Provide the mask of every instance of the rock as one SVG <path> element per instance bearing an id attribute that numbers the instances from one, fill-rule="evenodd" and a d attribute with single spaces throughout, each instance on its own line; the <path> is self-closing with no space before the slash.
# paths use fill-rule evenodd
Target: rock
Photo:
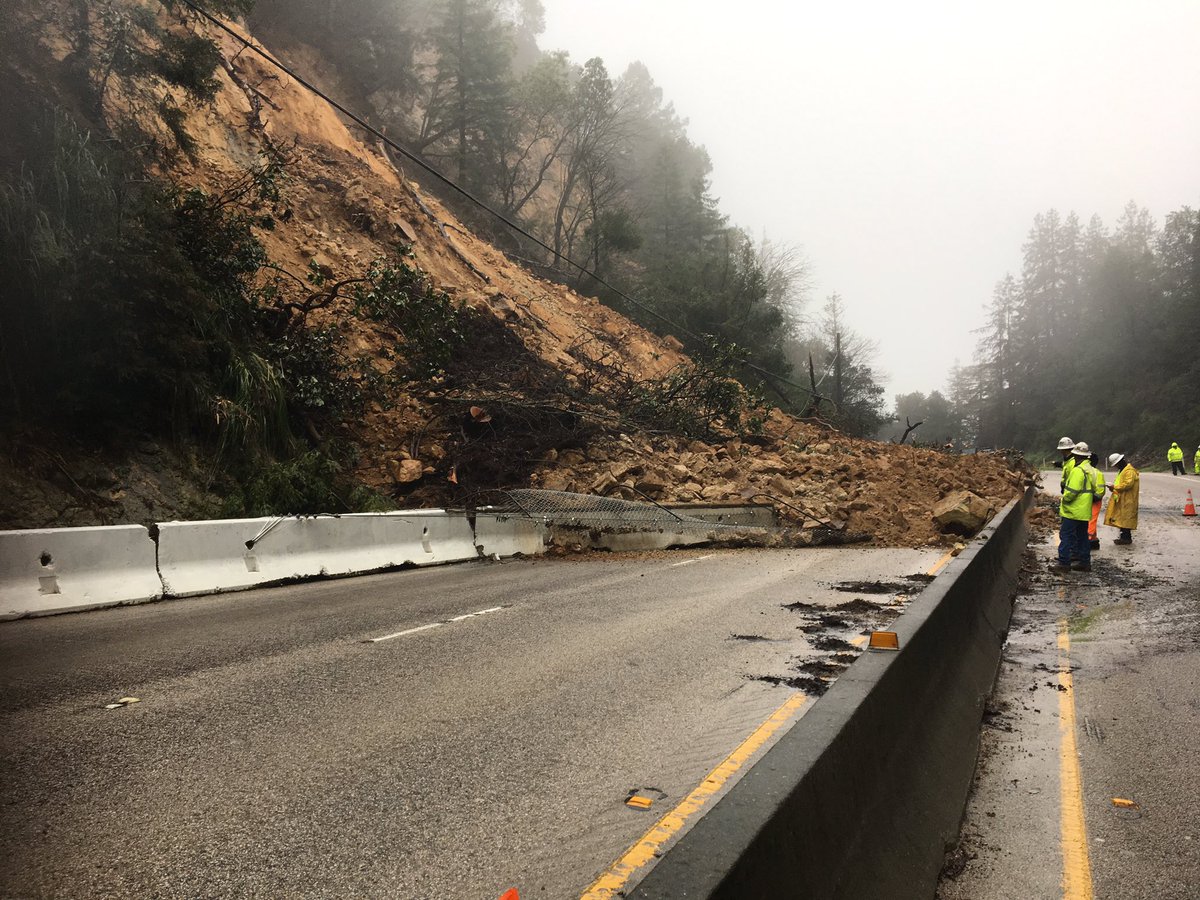
<path id="1" fill-rule="evenodd" d="M 750 472 L 772 475 L 779 474 L 786 471 L 786 467 L 778 456 L 768 455 L 753 460 L 750 464 Z"/>
<path id="2" fill-rule="evenodd" d="M 700 493 L 701 497 L 706 500 L 713 500 L 736 495 L 737 490 L 735 485 L 728 483 L 719 483 L 706 486 Z"/>
<path id="3" fill-rule="evenodd" d="M 965 535 L 974 535 L 994 514 L 994 509 L 988 501 L 969 491 L 960 490 L 952 493 L 934 505 L 931 514 L 934 521 L 943 532 Z"/>
<path id="4" fill-rule="evenodd" d="M 412 225 L 406 220 L 398 215 L 393 214 L 388 217 L 388 224 L 395 230 L 401 233 L 410 244 L 416 244 L 418 239 L 416 231 Z"/>
<path id="5" fill-rule="evenodd" d="M 831 445 L 827 442 L 820 442 L 812 448 L 812 452 L 820 454 L 827 454 L 832 450 Z"/>
<path id="6" fill-rule="evenodd" d="M 547 490 L 562 491 L 568 490 L 569 479 L 560 472 L 547 472 L 542 473 L 541 484 L 542 488 Z"/>
<path id="7" fill-rule="evenodd" d="M 767 483 L 772 493 L 782 498 L 790 498 L 795 496 L 795 491 L 791 483 L 781 475 L 775 475 Z"/>
<path id="8" fill-rule="evenodd" d="M 389 459 L 388 464 L 391 475 L 396 482 L 401 484 L 413 482 L 423 478 L 425 466 L 421 461 L 409 459 Z"/>
<path id="9" fill-rule="evenodd" d="M 616 464 L 610 470 L 615 480 L 621 481 L 625 480 L 629 475 L 639 476 L 643 473 L 644 468 L 640 463 L 634 462 L 630 462 Z"/>
<path id="10" fill-rule="evenodd" d="M 589 493 L 600 495 L 604 495 L 609 490 L 618 484 L 616 480 L 610 472 L 603 472 L 593 481 L 589 487 Z"/>
<path id="11" fill-rule="evenodd" d="M 667 484 L 662 481 L 647 477 L 635 483 L 634 486 L 638 492 L 657 499 L 663 495 L 667 488 Z"/>

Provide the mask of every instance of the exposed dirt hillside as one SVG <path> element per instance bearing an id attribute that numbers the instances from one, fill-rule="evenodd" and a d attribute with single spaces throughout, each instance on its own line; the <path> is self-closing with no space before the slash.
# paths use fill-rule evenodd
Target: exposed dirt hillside
<path id="1" fill-rule="evenodd" d="M 443 379 L 405 382 L 345 430 L 360 449 L 356 474 L 361 481 L 401 505 L 452 503 L 478 487 L 531 486 L 666 501 L 729 500 L 768 495 L 874 536 L 878 543 L 920 545 L 942 540 L 928 514 L 934 503 L 951 490 L 968 488 L 999 505 L 1013 497 L 1026 478 L 998 456 L 963 457 L 861 440 L 772 411 L 759 436 L 710 443 L 614 426 L 614 372 L 627 382 L 656 380 L 687 364 L 677 340 L 652 334 L 596 301 L 538 277 L 472 235 L 437 199 L 425 193 L 390 160 L 382 146 L 349 128 L 332 108 L 217 29 L 196 25 L 220 45 L 225 61 L 215 102 L 191 109 L 185 125 L 196 145 L 190 161 L 182 156 L 169 174 L 179 182 L 214 188 L 234 177 L 271 145 L 287 153 L 283 216 L 259 236 L 276 266 L 302 276 L 313 261 L 334 278 L 351 277 L 400 246 L 410 246 L 413 259 L 455 302 L 486 313 L 488 325 L 475 338 L 471 358 L 456 360 Z M 58 455 L 53 449 L 0 469 L 1 515 L 10 528 L 184 517 L 214 505 L 193 477 L 205 464 L 175 449 L 149 444 L 118 458 L 100 451 Z M 345 350 L 385 373 L 395 366 L 385 333 L 349 316 L 340 301 L 313 317 L 346 317 Z M 312 50 L 287 46 L 286 57 L 314 77 L 335 85 L 336 79 Z M 113 92 L 109 117 L 121 115 L 119 93 Z"/>

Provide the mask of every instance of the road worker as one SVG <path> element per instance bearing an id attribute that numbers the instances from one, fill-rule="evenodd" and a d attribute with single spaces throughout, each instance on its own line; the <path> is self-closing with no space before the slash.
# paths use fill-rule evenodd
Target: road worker
<path id="1" fill-rule="evenodd" d="M 1194 459 L 1194 474 L 1200 475 L 1200 447 L 1198 447 Z"/>
<path id="2" fill-rule="evenodd" d="M 1106 487 L 1105 477 L 1100 465 L 1099 455 L 1093 452 L 1089 460 L 1096 473 L 1098 490 L 1093 499 L 1091 514 L 1088 526 L 1088 535 L 1090 548 L 1094 551 L 1100 548 L 1100 542 L 1098 538 L 1098 523 L 1103 497 Z"/>
<path id="3" fill-rule="evenodd" d="M 1173 476 L 1186 474 L 1183 462 L 1183 451 L 1176 442 L 1173 442 L 1167 454 L 1168 461 L 1171 463 Z"/>
<path id="4" fill-rule="evenodd" d="M 1091 549 L 1088 538 L 1088 525 L 1092 512 L 1093 498 L 1099 491 L 1096 471 L 1089 461 L 1092 452 L 1086 443 L 1078 442 L 1072 450 L 1074 461 L 1067 474 L 1060 504 L 1060 539 L 1057 558 L 1054 564 L 1059 570 L 1091 571 Z"/>
<path id="5" fill-rule="evenodd" d="M 1065 489 L 1066 478 L 1069 471 L 1070 467 L 1074 465 L 1074 458 L 1072 454 L 1075 443 L 1070 437 L 1063 436 L 1058 443 L 1057 448 L 1062 455 L 1062 460 L 1054 464 L 1056 468 L 1062 468 L 1062 476 L 1060 480 L 1060 492 Z"/>
<path id="6" fill-rule="evenodd" d="M 1119 470 L 1110 491 L 1110 498 L 1105 517 L 1105 525 L 1120 528 L 1120 535 L 1113 543 L 1120 545 L 1132 545 L 1132 530 L 1137 529 L 1140 485 L 1139 473 L 1127 460 L 1122 453 L 1114 453 L 1108 457 L 1109 465 Z"/>

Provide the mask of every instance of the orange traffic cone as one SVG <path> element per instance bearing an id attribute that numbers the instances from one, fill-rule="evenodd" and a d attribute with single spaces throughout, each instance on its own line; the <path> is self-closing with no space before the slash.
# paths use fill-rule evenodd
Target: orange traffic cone
<path id="1" fill-rule="evenodd" d="M 1187 497 L 1183 513 L 1184 516 L 1196 516 L 1197 514 L 1193 500 L 1191 491 L 1187 490 Z"/>

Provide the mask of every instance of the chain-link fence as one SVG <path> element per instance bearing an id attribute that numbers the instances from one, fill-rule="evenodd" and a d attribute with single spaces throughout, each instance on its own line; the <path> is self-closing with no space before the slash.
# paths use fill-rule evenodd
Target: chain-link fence
<path id="1" fill-rule="evenodd" d="M 548 490 L 514 489 L 494 492 L 496 505 L 549 526 L 614 531 L 668 531 L 682 533 L 736 532 L 754 532 L 765 533 L 771 530 L 761 526 L 726 524 L 706 520 L 651 502 L 630 501 L 616 498 Z"/>

